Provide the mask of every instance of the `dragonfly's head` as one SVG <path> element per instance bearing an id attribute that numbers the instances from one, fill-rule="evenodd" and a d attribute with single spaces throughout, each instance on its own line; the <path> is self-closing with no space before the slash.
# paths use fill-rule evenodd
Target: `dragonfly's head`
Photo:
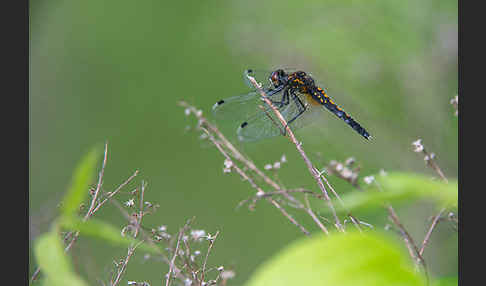
<path id="1" fill-rule="evenodd" d="M 287 84 L 287 75 L 284 70 L 280 69 L 279 69 L 272 72 L 269 78 L 272 83 L 274 86 L 275 87 L 279 87 L 279 86 Z"/>

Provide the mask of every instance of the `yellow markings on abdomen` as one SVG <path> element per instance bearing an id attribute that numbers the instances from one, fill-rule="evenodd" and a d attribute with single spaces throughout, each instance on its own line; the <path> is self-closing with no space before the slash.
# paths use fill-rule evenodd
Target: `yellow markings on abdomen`
<path id="1" fill-rule="evenodd" d="M 314 93 L 314 95 L 315 96 L 311 96 L 313 95 L 309 93 L 305 93 L 305 94 L 307 98 L 307 102 L 308 102 L 313 105 L 322 105 L 320 104 L 324 102 L 323 101 L 322 97 L 319 97 L 319 94 Z M 316 98 L 317 97 L 320 101 L 320 103 Z"/>
<path id="2" fill-rule="evenodd" d="M 338 105 L 336 105 L 333 101 L 326 93 L 323 89 L 318 87 L 317 90 L 320 92 L 318 93 L 314 93 L 319 99 L 321 103 L 327 103 L 327 101 L 332 105 L 336 107 L 339 111 L 343 111 L 342 110 Z M 325 99 L 322 98 L 324 97 Z"/>

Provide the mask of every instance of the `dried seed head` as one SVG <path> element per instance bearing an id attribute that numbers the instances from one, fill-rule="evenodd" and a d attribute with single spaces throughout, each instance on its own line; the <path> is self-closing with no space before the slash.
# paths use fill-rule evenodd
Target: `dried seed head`
<path id="1" fill-rule="evenodd" d="M 363 178 L 364 182 L 369 185 L 370 184 L 375 180 L 375 177 L 373 176 L 367 176 Z"/>
<path id="2" fill-rule="evenodd" d="M 206 237 L 206 241 L 207 239 L 208 241 L 213 242 L 215 238 L 216 237 L 212 236 L 209 232 Z"/>
<path id="3" fill-rule="evenodd" d="M 233 162 L 231 160 L 227 159 L 225 159 L 224 164 L 226 168 L 231 168 L 233 166 Z"/>
<path id="4" fill-rule="evenodd" d="M 229 159 L 225 159 L 224 164 L 223 172 L 226 173 L 232 172 L 231 171 L 231 167 L 233 166 L 233 162 Z"/>
<path id="5" fill-rule="evenodd" d="M 204 230 L 192 230 L 191 233 L 190 233 L 193 240 L 201 241 L 203 237 L 205 237 L 206 234 Z"/>
<path id="6" fill-rule="evenodd" d="M 413 142 L 412 141 L 412 145 L 414 146 L 414 152 L 422 152 L 424 149 L 424 147 L 421 142 L 421 139 L 419 139 Z"/>
<path id="7" fill-rule="evenodd" d="M 230 279 L 235 277 L 235 272 L 230 270 L 226 270 L 221 273 L 221 278 L 225 280 Z"/>
<path id="8" fill-rule="evenodd" d="M 134 204 L 134 198 L 132 198 L 126 202 L 125 203 L 126 206 L 128 207 L 132 207 Z"/>
<path id="9" fill-rule="evenodd" d="M 347 159 L 346 158 L 345 164 L 348 166 L 350 166 L 355 163 L 355 158 L 351 157 Z"/>
<path id="10" fill-rule="evenodd" d="M 342 171 L 341 174 L 343 178 L 347 179 L 352 177 L 353 176 L 353 172 L 348 168 L 345 167 Z"/>
<path id="11" fill-rule="evenodd" d="M 340 172 L 341 171 L 342 171 L 344 167 L 341 163 L 337 163 L 335 167 L 336 171 Z"/>
<path id="12" fill-rule="evenodd" d="M 387 174 L 387 173 L 384 169 L 380 169 L 379 174 L 382 176 L 386 176 Z"/>

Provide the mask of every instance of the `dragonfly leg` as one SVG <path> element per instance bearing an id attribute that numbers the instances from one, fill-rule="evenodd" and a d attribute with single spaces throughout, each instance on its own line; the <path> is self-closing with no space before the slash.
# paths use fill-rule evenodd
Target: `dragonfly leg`
<path id="1" fill-rule="evenodd" d="M 293 117 L 293 118 L 288 121 L 287 120 L 287 125 L 284 127 L 283 132 L 284 137 L 286 134 L 286 128 L 295 120 L 299 117 L 306 111 L 306 107 L 305 106 L 302 102 L 299 97 L 295 95 L 294 91 L 290 91 L 290 93 L 292 96 L 293 101 L 294 101 L 297 106 L 299 110 L 299 113 Z"/>
<path id="2" fill-rule="evenodd" d="M 277 105 L 278 108 L 283 108 L 281 107 L 285 106 L 289 104 L 289 95 L 288 88 L 285 88 L 282 93 L 282 97 L 281 101 L 277 101 L 271 100 L 273 104 Z"/>
<path id="3" fill-rule="evenodd" d="M 285 87 L 286 86 L 282 85 L 274 89 L 272 89 L 266 90 L 266 94 L 269 98 L 270 97 L 275 94 L 283 90 Z"/>

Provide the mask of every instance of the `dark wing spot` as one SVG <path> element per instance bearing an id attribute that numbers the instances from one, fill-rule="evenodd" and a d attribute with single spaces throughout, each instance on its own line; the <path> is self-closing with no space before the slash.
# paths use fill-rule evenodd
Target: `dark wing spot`
<path id="1" fill-rule="evenodd" d="M 247 126 L 248 124 L 249 123 L 245 122 L 241 124 L 240 128 L 243 128 Z"/>
<path id="2" fill-rule="evenodd" d="M 248 73 L 253 73 L 253 70 L 252 69 L 248 69 L 247 72 Z"/>
<path id="3" fill-rule="evenodd" d="M 226 102 L 223 100 L 221 100 L 219 101 L 213 105 L 212 109 L 213 111 L 215 110 L 224 103 Z"/>

